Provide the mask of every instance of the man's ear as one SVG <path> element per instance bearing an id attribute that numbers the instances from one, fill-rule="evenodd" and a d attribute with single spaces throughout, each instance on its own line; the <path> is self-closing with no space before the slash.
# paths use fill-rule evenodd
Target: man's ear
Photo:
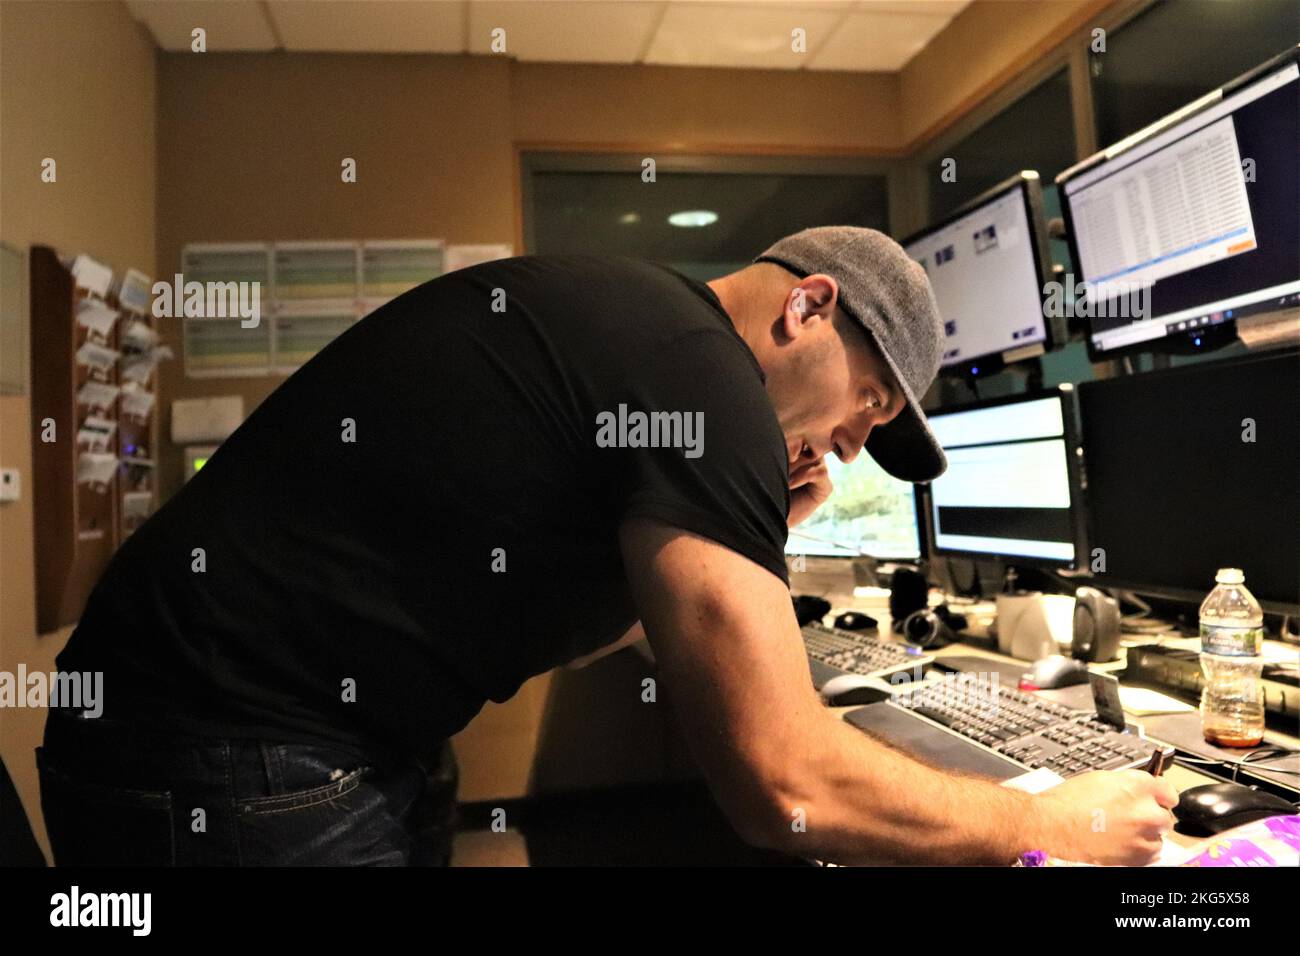
<path id="1" fill-rule="evenodd" d="M 787 298 L 783 319 L 786 335 L 792 339 L 812 321 L 820 319 L 833 321 L 838 294 L 838 286 L 835 279 L 827 275 L 818 273 L 804 278 L 791 291 Z"/>

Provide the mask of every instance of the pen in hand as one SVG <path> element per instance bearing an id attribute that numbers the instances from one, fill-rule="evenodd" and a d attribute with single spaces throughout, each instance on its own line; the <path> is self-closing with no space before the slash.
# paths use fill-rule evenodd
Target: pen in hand
<path id="1" fill-rule="evenodd" d="M 1160 777 L 1172 761 L 1175 752 L 1173 747 L 1163 746 L 1155 750 L 1147 764 L 1143 769 L 1154 777 Z"/>

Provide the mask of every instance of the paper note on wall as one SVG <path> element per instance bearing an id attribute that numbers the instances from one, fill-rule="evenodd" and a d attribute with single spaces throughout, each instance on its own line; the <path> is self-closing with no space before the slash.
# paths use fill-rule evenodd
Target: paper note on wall
<path id="1" fill-rule="evenodd" d="M 76 319 L 78 324 L 97 334 L 104 339 L 108 338 L 119 316 L 118 312 L 99 300 L 91 299 L 82 299 L 76 305 Z"/>
<path id="2" fill-rule="evenodd" d="M 121 411 L 124 416 L 137 419 L 144 419 L 148 417 L 152 409 L 155 399 L 154 394 L 141 388 L 135 383 L 129 383 L 122 391 L 122 397 Z"/>
<path id="3" fill-rule="evenodd" d="M 76 354 L 78 362 L 91 368 L 105 373 L 111 370 L 121 356 L 119 351 L 87 341 L 78 350 Z"/>
<path id="4" fill-rule="evenodd" d="M 83 484 L 106 484 L 112 480 L 118 464 L 117 456 L 109 453 L 89 452 L 84 452 L 79 455 L 77 471 L 77 482 Z"/>
<path id="5" fill-rule="evenodd" d="M 513 247 L 509 244 L 468 244 L 447 246 L 444 262 L 444 272 L 449 272 L 486 262 L 513 256 Z"/>
<path id="6" fill-rule="evenodd" d="M 152 293 L 152 283 L 149 277 L 134 269 L 128 269 L 125 274 L 120 288 L 118 292 L 118 301 L 122 308 L 137 314 L 147 314 L 151 311 Z"/>
<path id="7" fill-rule="evenodd" d="M 150 350 L 158 343 L 158 332 L 140 320 L 136 319 L 131 321 L 126 327 L 123 332 L 121 343 L 124 348 L 139 352 Z"/>
<path id="8" fill-rule="evenodd" d="M 119 387 L 111 384 L 93 381 L 88 381 L 83 384 L 78 393 L 78 402 L 91 408 L 109 408 L 119 395 Z"/>
<path id="9" fill-rule="evenodd" d="M 94 260 L 88 255 L 83 254 L 77 256 L 71 265 L 70 270 L 78 287 L 86 289 L 93 294 L 102 298 L 107 295 L 111 286 L 113 273 L 111 268 Z"/>
<path id="10" fill-rule="evenodd" d="M 116 422 L 100 416 L 89 415 L 82 423 L 78 433 L 78 443 L 97 451 L 106 448 L 115 433 L 117 426 Z"/>

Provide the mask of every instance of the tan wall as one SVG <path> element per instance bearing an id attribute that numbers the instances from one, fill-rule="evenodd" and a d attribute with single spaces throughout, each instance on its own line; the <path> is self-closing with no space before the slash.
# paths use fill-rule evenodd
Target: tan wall
<path id="1" fill-rule="evenodd" d="M 1114 4 L 1116 0 L 977 0 L 960 13 L 921 53 L 914 57 L 900 73 L 900 137 L 911 151 L 933 137 L 977 104 L 1030 67 L 1069 34 L 1083 27 Z"/>
<path id="2" fill-rule="evenodd" d="M 158 259 L 163 276 L 180 270 L 182 247 L 189 242 L 438 237 L 454 242 L 510 242 L 514 234 L 514 184 L 509 112 L 509 64 L 505 60 L 471 57 L 304 54 L 161 54 L 159 60 Z M 184 397 L 241 394 L 249 413 L 283 378 L 186 379 L 179 360 L 162 367 L 162 481 L 164 493 L 175 489 L 182 474 L 182 450 L 170 443 L 170 401 Z M 345 156 L 357 161 L 357 183 L 344 184 L 339 173 Z M 163 319 L 164 336 L 181 356 L 178 323 Z"/>
<path id="3" fill-rule="evenodd" d="M 155 66 L 153 41 L 118 2 L 26 3 L 5 1 L 0 9 L 0 239 L 24 252 L 33 244 L 48 244 L 67 252 L 86 252 L 117 269 L 134 267 L 151 272 L 155 266 Z M 25 489 L 21 502 L 0 506 L 0 670 L 14 672 L 21 661 L 30 670 L 49 670 L 69 631 L 36 636 L 31 453 L 30 402 L 27 396 L 0 397 L 0 464 L 21 470 Z M 44 726 L 44 710 L 6 709 L 0 712 L 0 752 L 48 856 L 48 847 L 38 813 L 39 795 L 33 756 Z M 46 156 L 57 161 L 57 183 L 40 182 L 40 164 Z"/>
<path id="4" fill-rule="evenodd" d="M 516 64 L 511 71 L 512 131 L 515 140 L 630 144 L 702 149 L 714 145 L 730 150 L 746 146 L 760 152 L 849 151 L 896 155 L 900 146 L 898 75 L 631 66 Z"/>

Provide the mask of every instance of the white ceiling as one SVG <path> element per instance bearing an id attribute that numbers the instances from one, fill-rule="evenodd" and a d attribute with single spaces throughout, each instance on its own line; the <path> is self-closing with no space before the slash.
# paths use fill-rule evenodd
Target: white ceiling
<path id="1" fill-rule="evenodd" d="M 489 54 L 493 29 L 505 28 L 506 54 L 525 62 L 601 63 L 890 72 L 898 71 L 972 0 L 650 0 L 126 0 L 133 16 L 147 26 L 160 47 L 169 51 L 189 51 L 193 28 L 203 27 L 209 52 L 253 51 Z M 791 51 L 791 30 L 805 29 L 807 53 Z"/>

